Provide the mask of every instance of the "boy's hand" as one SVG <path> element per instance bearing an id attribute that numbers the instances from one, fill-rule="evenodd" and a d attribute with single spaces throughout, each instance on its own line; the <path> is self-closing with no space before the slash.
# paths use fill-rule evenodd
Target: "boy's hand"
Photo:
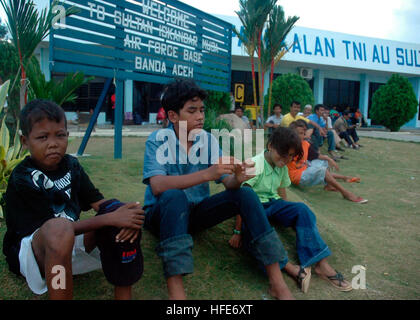
<path id="1" fill-rule="evenodd" d="M 242 184 L 244 182 L 254 177 L 255 177 L 255 163 L 251 160 L 246 160 L 246 161 L 240 164 L 236 164 L 235 166 L 234 173 L 235 176 L 237 181 Z"/>
<path id="2" fill-rule="evenodd" d="M 207 169 L 206 168 L 207 177 L 207 181 L 211 181 L 219 179 L 222 175 L 227 174 L 231 174 L 233 173 L 235 168 L 234 159 L 233 157 L 220 157 L 219 159 L 219 163 L 213 165 Z"/>
<path id="3" fill-rule="evenodd" d="M 340 170 L 338 165 L 333 159 L 329 158 L 328 161 L 328 162 L 330 166 L 331 167 L 332 167 L 337 171 L 339 171 Z"/>
<path id="4" fill-rule="evenodd" d="M 110 225 L 120 228 L 128 228 L 137 230 L 141 228 L 144 222 L 145 217 L 144 215 L 144 211 L 139 203 L 135 202 L 136 203 L 128 203 L 120 207 L 116 210 L 110 213 L 109 214 L 111 220 Z"/>
<path id="5" fill-rule="evenodd" d="M 139 234 L 139 230 L 126 228 L 122 228 L 118 234 L 117 235 L 115 239 L 116 242 L 123 242 L 128 241 L 131 243 L 133 243 L 137 238 Z"/>
<path id="6" fill-rule="evenodd" d="M 240 248 L 242 244 L 242 235 L 238 234 L 234 234 L 229 241 L 230 246 L 236 249 Z"/>

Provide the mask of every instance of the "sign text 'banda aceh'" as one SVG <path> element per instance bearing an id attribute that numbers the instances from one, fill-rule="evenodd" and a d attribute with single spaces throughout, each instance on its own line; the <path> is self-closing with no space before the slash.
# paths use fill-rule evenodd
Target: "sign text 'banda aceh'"
<path id="1" fill-rule="evenodd" d="M 51 32 L 50 49 L 52 72 L 66 72 L 83 71 L 85 74 L 123 80 L 133 80 L 158 83 L 165 83 L 176 77 L 193 78 L 202 88 L 228 92 L 230 88 L 232 25 L 224 21 L 175 0 L 65 0 L 60 3 L 66 9 L 72 6 L 79 8 L 79 13 L 66 17 L 65 23 L 59 22 Z"/>

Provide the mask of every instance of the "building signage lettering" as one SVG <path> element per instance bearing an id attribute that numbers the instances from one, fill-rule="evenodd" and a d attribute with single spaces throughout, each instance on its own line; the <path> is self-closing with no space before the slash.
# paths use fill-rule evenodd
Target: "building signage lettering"
<path id="1" fill-rule="evenodd" d="M 290 51 L 284 56 L 283 60 L 306 63 L 334 65 L 338 66 L 380 70 L 381 71 L 396 72 L 420 74 L 420 44 L 413 44 L 394 41 L 363 37 L 307 28 L 295 26 L 287 37 L 286 42 L 290 46 Z M 238 39 L 234 44 L 232 49 L 234 54 L 245 55 L 243 51 L 239 53 L 239 48 L 241 48 L 241 41 Z M 235 23 L 236 27 L 243 33 L 243 27 L 238 19 Z"/>
<path id="2" fill-rule="evenodd" d="M 151 0 L 102 1 L 98 0 L 62 0 L 65 6 L 75 5 L 81 12 L 70 18 L 66 30 L 53 30 L 51 45 L 59 50 L 55 60 L 53 51 L 54 70 L 67 69 L 73 63 L 76 70 L 83 70 L 83 65 L 91 73 L 98 75 L 123 72 L 124 76 L 135 80 L 161 82 L 157 76 L 166 78 L 181 77 L 194 78 L 199 75 L 204 87 L 229 91 L 230 83 L 231 36 L 232 28 L 230 24 L 186 5 L 172 0 L 155 1 Z M 74 43 L 87 41 L 86 48 L 76 48 Z M 54 39 L 60 39 L 58 47 L 54 44 Z M 102 57 L 96 59 L 96 55 Z"/>

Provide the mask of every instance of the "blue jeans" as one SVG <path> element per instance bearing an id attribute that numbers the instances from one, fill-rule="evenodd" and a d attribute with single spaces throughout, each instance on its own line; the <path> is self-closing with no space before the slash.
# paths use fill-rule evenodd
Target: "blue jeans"
<path id="1" fill-rule="evenodd" d="M 290 202 L 279 199 L 280 200 L 273 200 L 263 204 L 266 214 L 270 221 L 285 227 L 293 227 L 296 232 L 296 247 L 299 260 L 301 266 L 306 267 L 312 265 L 321 260 L 331 255 L 331 252 L 321 237 L 316 224 L 316 218 L 313 212 L 304 203 L 298 202 Z M 287 256 L 286 258 L 279 261 L 280 269 L 284 267 L 288 261 Z M 244 241 L 245 247 L 248 240 L 244 233 Z"/>
<path id="2" fill-rule="evenodd" d="M 315 127 L 311 138 L 311 139 L 315 148 L 317 149 L 323 145 L 325 137 L 321 136 L 319 130 L 316 128 Z M 335 150 L 336 144 L 335 145 L 335 140 L 333 132 L 329 130 L 327 133 L 327 138 L 326 136 L 328 143 L 328 151 L 332 151 Z"/>
<path id="3" fill-rule="evenodd" d="M 145 227 L 160 237 L 160 241 L 156 249 L 158 255 L 162 258 L 165 277 L 188 274 L 193 272 L 193 264 L 192 251 L 193 243 L 191 234 L 210 228 L 236 215 L 240 214 L 248 230 L 250 251 L 257 260 L 264 266 L 272 264 L 284 259 L 286 252 L 277 234 L 268 221 L 263 207 L 254 191 L 248 187 L 231 190 L 227 190 L 207 198 L 197 204 L 189 203 L 185 194 L 182 190 L 174 189 L 163 192 L 159 197 L 157 203 L 146 209 Z"/>

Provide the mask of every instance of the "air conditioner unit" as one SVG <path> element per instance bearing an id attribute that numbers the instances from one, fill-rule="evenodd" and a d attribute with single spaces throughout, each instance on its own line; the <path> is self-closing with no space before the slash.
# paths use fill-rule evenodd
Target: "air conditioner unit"
<path id="1" fill-rule="evenodd" d="M 304 79 L 311 80 L 313 76 L 313 70 L 309 68 L 300 68 L 299 72 L 300 76 L 304 78 Z"/>

